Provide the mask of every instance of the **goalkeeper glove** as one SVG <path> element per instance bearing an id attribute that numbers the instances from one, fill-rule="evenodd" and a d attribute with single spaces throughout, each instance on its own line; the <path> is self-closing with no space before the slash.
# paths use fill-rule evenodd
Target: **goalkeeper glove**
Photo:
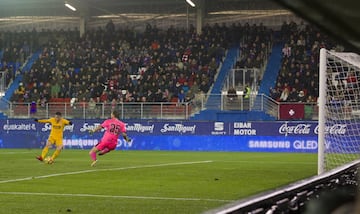
<path id="1" fill-rule="evenodd" d="M 91 129 L 87 131 L 89 132 L 88 133 L 91 135 L 95 133 L 95 131 Z"/>

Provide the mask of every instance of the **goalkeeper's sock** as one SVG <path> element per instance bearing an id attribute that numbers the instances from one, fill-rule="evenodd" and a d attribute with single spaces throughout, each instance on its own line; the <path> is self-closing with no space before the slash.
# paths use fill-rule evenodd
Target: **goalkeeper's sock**
<path id="1" fill-rule="evenodd" d="M 107 148 L 104 149 L 99 152 L 99 155 L 103 155 L 111 151 Z"/>
<path id="2" fill-rule="evenodd" d="M 49 148 L 46 146 L 45 146 L 42 151 L 41 155 L 42 159 L 44 159 L 48 152 Z"/>
<path id="3" fill-rule="evenodd" d="M 54 160 L 57 158 L 61 151 L 61 149 L 56 149 L 53 154 L 52 157 L 53 161 Z"/>
<path id="4" fill-rule="evenodd" d="M 96 159 L 96 153 L 94 152 L 90 152 L 90 154 L 89 154 L 92 160 L 95 161 Z"/>

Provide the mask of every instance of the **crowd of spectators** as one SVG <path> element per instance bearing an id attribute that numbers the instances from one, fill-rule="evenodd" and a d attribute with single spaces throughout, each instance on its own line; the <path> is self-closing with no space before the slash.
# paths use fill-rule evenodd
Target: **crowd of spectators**
<path id="1" fill-rule="evenodd" d="M 241 44 L 241 56 L 238 60 L 235 68 L 260 68 L 267 58 L 267 50 L 273 40 L 273 32 L 261 24 L 252 26 L 248 25 L 233 24 L 229 26 L 216 24 L 212 26 L 206 25 L 199 36 L 192 25 L 188 31 L 171 27 L 165 30 L 159 29 L 155 26 L 148 25 L 142 33 L 129 28 L 118 28 L 110 21 L 105 27 L 87 31 L 80 39 L 78 31 L 54 31 L 11 33 L 3 33 L 0 42 L 3 51 L 2 68 L 9 69 L 5 65 L 10 61 L 23 63 L 27 56 L 35 49 L 42 48 L 42 53 L 29 72 L 25 73 L 23 83 L 20 87 L 21 93 L 15 93 L 12 100 L 30 102 L 45 103 L 54 98 L 72 98 L 76 101 L 90 101 L 110 103 L 115 102 L 168 102 L 173 101 L 182 102 L 192 100 L 198 92 L 207 93 L 212 85 L 218 68 L 230 44 L 236 43 Z M 282 50 L 282 64 L 275 87 L 270 89 L 270 94 L 273 99 L 283 102 L 316 102 L 318 95 L 318 73 L 319 49 L 323 47 L 333 49 L 337 45 L 314 27 L 303 23 L 297 24 L 292 22 L 283 24 L 280 35 L 282 40 L 285 44 Z M 38 39 L 45 42 L 41 44 Z"/>
<path id="2" fill-rule="evenodd" d="M 261 23 L 259 25 L 255 25 L 251 26 L 249 24 L 245 24 L 243 28 L 243 38 L 241 44 L 240 51 L 241 49 L 241 54 L 239 58 L 236 63 L 236 68 L 261 68 L 265 62 L 267 58 L 268 50 L 271 46 L 273 34 L 272 30 L 266 27 Z"/>
<path id="3" fill-rule="evenodd" d="M 166 30 L 159 29 L 155 26 L 147 25 L 144 32 L 137 32 L 132 29 L 115 29 L 115 25 L 110 22 L 105 28 L 87 31 L 82 38 L 70 37 L 57 37 L 45 44 L 40 59 L 36 61 L 29 72 L 24 75 L 24 82 L 25 94 L 20 96 L 14 96 L 12 100 L 19 101 L 45 103 L 54 98 L 73 98 L 77 101 L 93 101 L 106 103 L 115 102 L 167 102 L 171 101 L 182 102 L 192 100 L 197 93 L 207 93 L 213 83 L 218 68 L 225 54 L 226 48 L 233 42 L 239 42 L 240 26 L 233 25 L 228 27 L 224 25 L 204 26 L 201 36 L 195 33 L 195 28 L 191 26 L 189 31 L 172 27 Z"/>
<path id="4" fill-rule="evenodd" d="M 334 49 L 339 49 L 339 46 L 335 43 L 326 35 L 322 33 L 316 28 L 310 25 L 307 25 L 303 23 L 297 24 L 293 22 L 288 23 L 284 23 L 281 28 L 281 33 L 282 41 L 285 42 L 282 51 L 282 63 L 276 83 L 275 87 L 270 89 L 270 96 L 274 99 L 281 102 L 310 102 L 308 103 L 316 102 L 319 94 L 319 74 L 318 70 L 319 64 L 319 53 L 321 48 Z"/>
<path id="5" fill-rule="evenodd" d="M 237 90 L 245 90 L 245 85 L 257 87 L 262 77 L 262 73 L 258 71 L 260 71 L 264 66 L 267 62 L 268 55 L 270 54 L 270 50 L 273 42 L 273 31 L 261 23 L 258 25 L 253 25 L 251 27 L 248 23 L 244 25 L 242 34 L 243 34 L 242 40 L 240 46 L 240 56 L 235 64 L 234 69 L 246 69 L 241 71 L 236 71 L 234 78 L 235 85 L 231 86 Z M 253 72 L 255 71 L 251 69 L 258 69 L 257 72 Z"/>
<path id="6" fill-rule="evenodd" d="M 0 32 L 0 72 L 4 72 L 6 86 L 15 78 L 15 76 L 21 73 L 20 68 L 31 54 L 35 51 L 40 49 L 43 43 L 49 41 L 54 41 L 59 35 L 63 35 L 67 37 L 80 34 L 76 31 L 62 31 L 64 30 L 56 31 L 51 31 L 43 30 L 38 33 L 35 29 L 31 31 L 12 32 L 10 31 L 4 32 Z"/>
<path id="7" fill-rule="evenodd" d="M 2 72 L 5 77 L 5 84 L 8 85 L 20 71 L 19 70 L 21 65 L 25 62 L 26 58 L 30 55 L 30 49 L 28 43 L 22 38 L 24 37 L 16 36 L 12 37 L 13 33 L 8 32 L 0 34 L 0 48 L 1 52 L 0 57 L 0 72 Z"/>

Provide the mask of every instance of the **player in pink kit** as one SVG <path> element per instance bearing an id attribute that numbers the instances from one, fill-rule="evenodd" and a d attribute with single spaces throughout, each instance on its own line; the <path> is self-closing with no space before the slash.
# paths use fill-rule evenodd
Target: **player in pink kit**
<path id="1" fill-rule="evenodd" d="M 97 158 L 96 154 L 103 155 L 115 149 L 117 145 L 117 141 L 120 134 L 122 134 L 123 137 L 128 143 L 131 139 L 127 136 L 126 131 L 125 123 L 124 123 L 117 118 L 119 118 L 119 114 L 116 110 L 111 113 L 111 119 L 106 120 L 100 125 L 93 130 L 89 130 L 89 133 L 93 133 L 99 131 L 104 128 L 105 132 L 102 138 L 97 145 L 94 146 L 89 153 L 90 156 L 93 161 L 91 165 L 91 166 L 95 166 L 97 162 Z"/>

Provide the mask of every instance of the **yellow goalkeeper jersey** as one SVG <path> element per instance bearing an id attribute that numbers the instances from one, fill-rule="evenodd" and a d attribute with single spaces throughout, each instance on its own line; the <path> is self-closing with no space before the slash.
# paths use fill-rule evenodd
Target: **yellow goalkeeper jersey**
<path id="1" fill-rule="evenodd" d="M 38 120 L 38 122 L 43 123 L 50 123 L 52 127 L 51 128 L 50 134 L 49 137 L 52 137 L 56 139 L 62 139 L 63 137 L 63 131 L 65 126 L 68 125 L 69 125 L 70 121 L 67 120 L 62 118 L 58 123 L 55 118 L 48 118 L 50 119 L 46 119 Z"/>

